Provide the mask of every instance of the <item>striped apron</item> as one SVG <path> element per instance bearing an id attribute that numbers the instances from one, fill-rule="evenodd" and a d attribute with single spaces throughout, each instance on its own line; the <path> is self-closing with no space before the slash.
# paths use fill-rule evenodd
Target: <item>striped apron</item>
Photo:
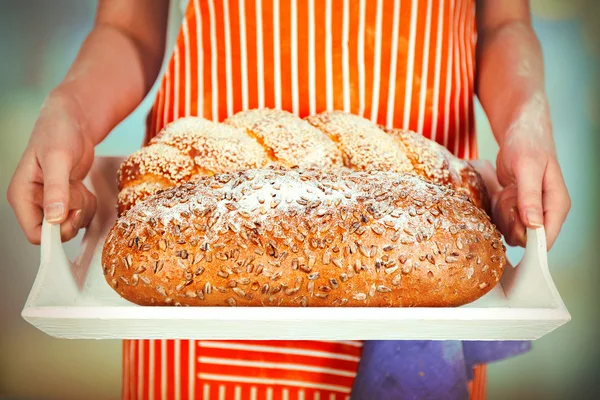
<path id="1" fill-rule="evenodd" d="M 195 115 L 219 122 L 241 110 L 266 107 L 286 109 L 302 117 L 326 110 L 340 109 L 363 116 L 382 125 L 415 130 L 445 146 L 460 158 L 475 158 L 477 154 L 473 104 L 475 32 L 475 0 L 189 0 L 174 48 L 147 121 L 146 143 L 167 124 L 181 117 Z M 349 399 L 361 355 L 362 343 L 357 341 L 334 342 L 320 341 L 241 341 L 125 340 L 124 344 L 123 399 L 203 399 L 338 400 Z"/>

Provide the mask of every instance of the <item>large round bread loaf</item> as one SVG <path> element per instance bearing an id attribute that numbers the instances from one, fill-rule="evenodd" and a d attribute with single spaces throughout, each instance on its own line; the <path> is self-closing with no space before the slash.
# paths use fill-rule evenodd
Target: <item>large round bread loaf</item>
<path id="1" fill-rule="evenodd" d="M 268 168 L 218 174 L 160 192 L 135 205 L 119 219 L 108 235 L 103 249 L 102 263 L 107 282 L 125 299 L 141 305 L 252 306 L 458 306 L 475 300 L 490 290 L 500 280 L 506 260 L 501 236 L 484 212 L 465 196 L 447 187 L 429 183 L 417 176 L 391 172 L 339 170 L 335 172 Z"/>

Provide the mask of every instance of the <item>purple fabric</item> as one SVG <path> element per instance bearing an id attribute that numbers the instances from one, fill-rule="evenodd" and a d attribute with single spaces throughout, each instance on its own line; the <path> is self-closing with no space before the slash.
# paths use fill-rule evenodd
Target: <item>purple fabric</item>
<path id="1" fill-rule="evenodd" d="M 467 383 L 472 377 L 472 367 L 477 364 L 493 362 L 526 352 L 531 348 L 530 342 L 471 342 L 449 341 L 370 341 L 364 343 L 362 355 L 352 394 L 352 400 L 405 400 L 437 399 L 456 400 L 468 399 Z"/>

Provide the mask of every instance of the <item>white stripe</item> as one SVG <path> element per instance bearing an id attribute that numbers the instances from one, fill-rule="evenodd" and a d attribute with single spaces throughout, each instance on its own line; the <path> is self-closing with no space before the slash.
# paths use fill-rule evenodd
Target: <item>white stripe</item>
<path id="1" fill-rule="evenodd" d="M 143 342 L 140 340 L 137 341 L 138 347 L 138 374 L 137 378 L 138 382 L 137 384 L 138 394 L 137 398 L 142 399 L 143 397 L 144 380 L 143 369 L 145 360 L 144 359 L 144 355 Z"/>
<path id="2" fill-rule="evenodd" d="M 407 59 L 407 70 L 404 105 L 404 115 L 402 129 L 408 129 L 411 111 L 411 102 L 413 82 L 415 50 L 416 42 L 416 31 L 418 8 L 418 0 L 412 0 L 411 9 L 410 31 L 409 38 L 409 47 Z"/>
<path id="3" fill-rule="evenodd" d="M 371 103 L 371 114 L 370 118 L 372 122 L 376 123 L 377 121 L 379 102 L 380 85 L 381 65 L 382 28 L 383 0 L 377 0 L 376 23 L 376 27 L 375 48 L 373 66 L 373 83 Z"/>
<path id="4" fill-rule="evenodd" d="M 274 388 L 270 387 L 268 388 L 267 389 L 266 396 L 266 400 L 273 400 L 273 389 Z"/>
<path id="5" fill-rule="evenodd" d="M 245 0 L 239 0 L 238 4 L 239 10 L 240 43 L 240 57 L 241 61 L 242 85 L 242 104 L 243 110 L 247 110 L 249 106 L 248 79 L 247 68 L 248 62 L 247 58 L 246 25 L 245 4 Z"/>
<path id="6" fill-rule="evenodd" d="M 332 49 L 332 7 L 331 0 L 326 0 L 326 9 L 325 15 L 326 23 L 325 21 L 326 31 L 325 39 L 326 45 L 326 107 L 328 111 L 333 110 L 333 72 Z"/>
<path id="7" fill-rule="evenodd" d="M 300 389 L 298 392 L 298 400 L 305 400 L 305 393 L 303 389 Z"/>
<path id="8" fill-rule="evenodd" d="M 299 115 L 299 98 L 298 65 L 298 31 L 297 0 L 291 0 L 291 14 L 290 18 L 291 20 L 291 57 L 292 91 L 292 110 L 295 115 Z"/>
<path id="9" fill-rule="evenodd" d="M 455 54 L 456 59 L 455 63 L 455 79 L 457 87 L 454 106 L 455 118 L 455 128 L 454 137 L 453 154 L 458 155 L 458 148 L 461 125 L 460 116 L 460 107 L 459 103 L 462 86 L 461 82 L 462 66 L 464 59 L 461 55 L 461 46 L 460 29 L 464 23 L 463 16 L 463 9 L 462 5 L 465 2 L 461 2 L 461 6 L 459 10 L 459 15 L 457 24 L 455 26 L 455 34 L 458 42 L 455 48 L 456 53 Z M 456 62 L 460 60 L 460 63 Z"/>
<path id="10" fill-rule="evenodd" d="M 358 55 L 357 59 L 359 80 L 359 110 L 358 115 L 363 117 L 365 106 L 365 69 L 364 71 L 365 63 L 365 29 L 366 7 L 366 0 L 361 0 L 360 5 L 360 14 L 358 34 L 358 49 L 357 51 Z"/>
<path id="11" fill-rule="evenodd" d="M 422 62 L 421 85 L 418 115 L 418 133 L 422 134 L 423 132 L 424 118 L 428 85 L 428 75 L 430 38 L 431 28 L 432 0 L 427 0 L 427 11 L 424 44 L 423 58 Z"/>
<path id="12" fill-rule="evenodd" d="M 336 398 L 335 394 L 330 394 L 329 399 L 330 400 L 335 400 Z"/>
<path id="13" fill-rule="evenodd" d="M 163 110 L 163 127 L 167 124 L 168 120 L 168 111 L 170 107 L 170 88 L 171 84 L 170 79 L 169 67 L 167 67 L 167 71 L 165 75 L 166 80 L 165 87 L 166 87 L 165 92 L 165 98 Z"/>
<path id="14" fill-rule="evenodd" d="M 195 371 L 195 349 L 194 342 L 192 339 L 189 343 L 189 364 L 188 369 L 189 369 L 188 373 L 189 385 L 189 399 L 195 399 L 195 382 L 196 378 Z"/>
<path id="15" fill-rule="evenodd" d="M 162 339 L 161 342 L 161 393 L 162 399 L 165 399 L 167 394 L 167 351 L 166 340 Z"/>
<path id="16" fill-rule="evenodd" d="M 241 400 L 241 387 L 239 386 L 235 386 L 235 393 L 234 391 L 235 400 Z"/>
<path id="17" fill-rule="evenodd" d="M 253 386 L 252 388 L 251 386 L 251 393 L 250 391 L 251 400 L 257 400 L 257 388 Z"/>
<path id="18" fill-rule="evenodd" d="M 282 392 L 282 400 L 289 400 L 289 393 L 288 389 L 283 389 Z"/>
<path id="19" fill-rule="evenodd" d="M 265 108 L 265 99 L 264 76 L 264 66 L 263 36 L 262 9 L 262 0 L 256 0 L 256 27 L 258 27 L 256 30 L 257 52 L 258 90 L 258 108 Z"/>
<path id="20" fill-rule="evenodd" d="M 320 392 L 315 392 L 313 398 L 315 400 L 320 400 Z"/>
<path id="21" fill-rule="evenodd" d="M 132 383 L 136 382 L 135 372 L 135 368 L 133 368 L 133 363 L 135 363 L 135 354 L 134 343 L 130 342 L 129 348 L 130 358 L 130 368 L 131 366 L 129 373 L 129 394 L 130 392 L 131 399 L 135 399 L 135 393 L 133 392 L 134 388 L 134 384 Z"/>
<path id="22" fill-rule="evenodd" d="M 444 9 L 445 1 L 441 1 L 440 5 L 437 23 L 436 51 L 435 60 L 434 85 L 433 90 L 432 118 L 431 133 L 432 140 L 436 140 L 439 115 L 438 105 L 439 107 L 441 69 L 442 39 L 443 26 L 445 22 L 444 13 Z"/>
<path id="23" fill-rule="evenodd" d="M 278 110 L 282 108 L 281 77 L 280 33 L 280 26 L 279 21 L 280 17 L 279 0 L 273 0 L 273 42 L 274 50 L 273 48 L 274 60 L 274 88 L 275 106 Z"/>
<path id="24" fill-rule="evenodd" d="M 184 43 L 185 67 L 184 65 L 185 74 L 184 83 L 185 93 L 184 116 L 190 116 L 191 98 L 191 78 L 190 53 L 189 32 L 189 28 L 187 18 L 184 18 L 183 29 L 182 27 Z"/>
<path id="25" fill-rule="evenodd" d="M 345 354 L 341 354 L 321 351 L 292 348 L 278 347 L 274 346 L 258 345 L 243 344 L 213 341 L 200 341 L 199 346 L 211 348 L 215 348 L 232 350 L 255 351 L 283 354 L 301 355 L 304 356 L 325 358 L 336 359 L 359 362 L 360 358 L 358 357 Z"/>
<path id="26" fill-rule="evenodd" d="M 343 13 L 343 27 L 342 42 L 343 46 L 342 50 L 343 72 L 343 102 L 344 112 L 351 112 L 351 105 L 350 101 L 351 97 L 350 88 L 350 75 L 349 68 L 350 70 L 349 59 L 349 46 L 348 48 L 349 40 L 349 0 L 344 0 Z"/>
<path id="27" fill-rule="evenodd" d="M 226 400 L 225 395 L 225 387 L 224 385 L 220 385 L 219 388 L 219 400 Z"/>
<path id="28" fill-rule="evenodd" d="M 350 393 L 350 388 L 345 386 L 333 385 L 304 381 L 299 381 L 279 379 L 272 379 L 256 377 L 226 375 L 203 373 L 199 373 L 198 375 L 200 379 L 210 380 L 224 382 L 248 383 L 253 384 L 276 385 L 289 386 L 318 389 L 321 390 L 328 390 L 346 393 Z"/>
<path id="29" fill-rule="evenodd" d="M 326 340 L 318 340 L 318 342 L 332 343 L 341 344 L 357 347 L 362 347 L 363 345 L 363 343 L 358 341 L 344 341 Z"/>
<path id="30" fill-rule="evenodd" d="M 223 358 L 205 357 L 199 357 L 198 360 L 201 363 L 246 367 L 253 367 L 261 369 L 269 368 L 274 369 L 283 369 L 288 370 L 313 372 L 323 374 L 328 374 L 349 377 L 355 377 L 357 373 L 349 371 L 331 368 L 321 367 L 301 364 L 255 361 Z"/>
<path id="31" fill-rule="evenodd" d="M 204 110 L 203 99 L 204 95 L 203 88 L 204 79 L 203 62 L 203 45 L 202 22 L 202 17 L 201 10 L 199 6 L 198 0 L 194 0 L 194 5 L 196 13 L 197 54 L 197 82 L 198 86 L 197 103 L 197 115 L 202 117 L 204 114 Z"/>
<path id="32" fill-rule="evenodd" d="M 308 70 L 309 76 L 309 106 L 310 114 L 316 114 L 316 88 L 315 65 L 316 61 L 315 46 L 315 13 L 314 0 L 309 0 L 308 5 L 309 3 L 309 40 L 309 66 Z"/>
<path id="33" fill-rule="evenodd" d="M 178 338 L 174 342 L 174 367 L 175 399 L 178 400 L 180 399 L 181 391 L 181 365 L 180 350 L 181 342 Z"/>
<path id="34" fill-rule="evenodd" d="M 216 26 L 214 4 L 213 0 L 209 0 L 209 9 L 210 29 L 211 51 L 211 78 L 212 86 L 211 90 L 212 104 L 212 118 L 214 122 L 218 122 L 219 91 L 218 90 L 218 73 L 217 68 L 218 62 Z"/>
<path id="35" fill-rule="evenodd" d="M 231 27 L 229 11 L 229 1 L 223 1 L 223 6 L 225 37 L 225 45 L 226 67 L 226 75 L 227 77 L 226 82 L 227 104 L 227 117 L 231 116 L 233 113 L 233 87 L 232 89 L 233 81 L 232 69 L 231 40 Z"/>
<path id="36" fill-rule="evenodd" d="M 400 4 L 400 0 L 394 0 L 394 13 L 392 29 L 391 54 L 388 88 L 387 110 L 386 115 L 386 124 L 387 128 L 393 128 L 395 105 L 395 96 L 397 72 L 398 43 L 399 31 L 399 24 L 401 8 Z"/>
<path id="37" fill-rule="evenodd" d="M 451 30 L 449 28 L 449 34 L 448 55 L 446 82 L 446 87 L 444 115 L 444 132 L 443 143 L 444 147 L 448 148 L 449 119 L 450 105 L 450 99 L 453 86 L 452 78 L 453 66 L 453 35 Z M 450 9 L 448 25 L 450 27 L 452 27 L 454 23 L 454 15 L 453 11 L 454 5 L 454 0 L 452 0 L 452 6 Z"/>
<path id="38" fill-rule="evenodd" d="M 210 400 L 210 388 L 209 384 L 205 383 L 203 386 L 203 400 Z"/>

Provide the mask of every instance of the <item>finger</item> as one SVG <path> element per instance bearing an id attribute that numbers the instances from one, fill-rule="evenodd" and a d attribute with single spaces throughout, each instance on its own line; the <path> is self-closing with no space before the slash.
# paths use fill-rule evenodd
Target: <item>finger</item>
<path id="1" fill-rule="evenodd" d="M 545 161 L 531 157 L 521 159 L 515 169 L 515 173 L 517 188 L 519 216 L 522 222 L 526 227 L 533 228 L 537 228 L 544 225 L 544 216 L 542 200 L 542 186 L 546 163 Z"/>
<path id="2" fill-rule="evenodd" d="M 552 247 L 571 208 L 571 201 L 558 161 L 552 159 L 548 164 L 544 178 L 544 193 L 543 197 L 544 207 L 545 228 L 547 243 L 548 250 Z"/>
<path id="3" fill-rule="evenodd" d="M 41 205 L 41 201 L 43 197 L 43 189 L 41 185 L 32 181 L 30 177 L 34 176 L 38 167 L 34 160 L 34 155 L 32 153 L 24 155 L 20 162 L 10 183 L 7 192 L 7 200 L 13 209 L 18 222 L 29 242 L 33 244 L 39 244 L 41 236 L 41 224 L 43 216 Z"/>
<path id="4" fill-rule="evenodd" d="M 69 203 L 70 187 L 69 180 L 72 163 L 72 157 L 68 151 L 53 151 L 46 154 L 38 154 L 38 159 L 42 170 L 44 187 L 44 215 L 47 221 L 54 224 L 60 224 L 66 220 L 69 209 Z"/>
<path id="5" fill-rule="evenodd" d="M 94 196 L 90 193 L 82 182 L 77 182 L 70 185 L 70 203 L 71 205 L 68 216 L 65 221 L 61 224 L 61 237 L 63 241 L 68 241 L 78 234 L 79 229 L 86 227 L 89 223 L 95 212 L 96 206 L 96 201 Z"/>
<path id="6" fill-rule="evenodd" d="M 74 238 L 78 233 L 79 229 L 74 228 L 73 220 L 81 215 L 82 211 L 79 209 L 73 209 L 69 211 L 69 212 L 67 217 L 60 227 L 61 235 L 61 241 L 66 242 Z"/>
<path id="7" fill-rule="evenodd" d="M 518 217 L 517 204 L 517 191 L 516 186 L 512 185 L 503 189 L 499 194 L 493 203 L 492 214 L 493 221 L 504 236 L 507 244 L 511 246 L 523 246 L 525 243 L 525 236 L 524 238 L 525 229 Z"/>

